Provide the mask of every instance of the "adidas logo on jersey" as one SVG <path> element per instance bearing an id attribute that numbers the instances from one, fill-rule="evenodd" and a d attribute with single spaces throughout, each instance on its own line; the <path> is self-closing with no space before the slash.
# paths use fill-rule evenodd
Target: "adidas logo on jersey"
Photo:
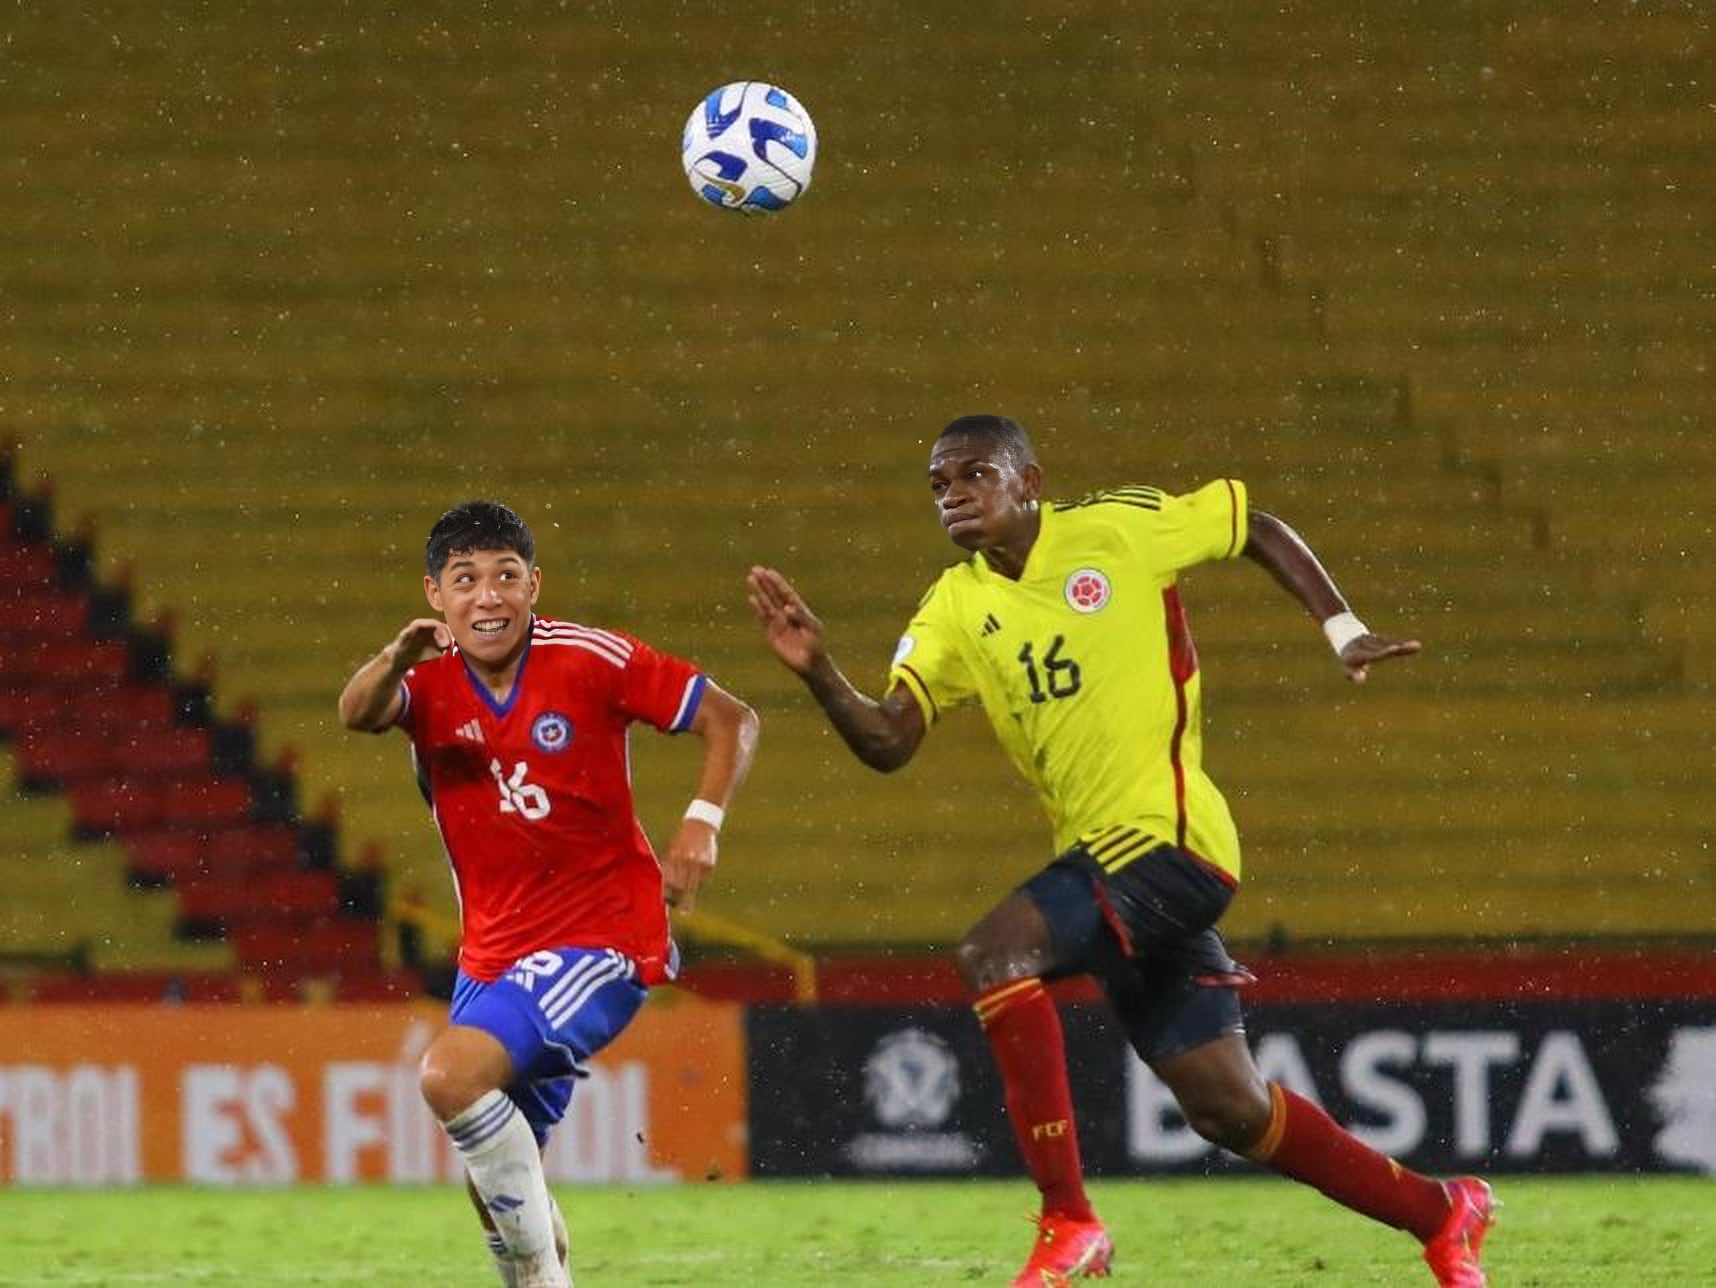
<path id="1" fill-rule="evenodd" d="M 456 734 L 461 738 L 474 742 L 480 742 L 484 740 L 481 728 L 478 720 L 473 719 L 456 728 Z"/>
<path id="2" fill-rule="evenodd" d="M 1002 629 L 1001 622 L 991 613 L 986 615 L 980 630 L 980 637 L 987 637 L 998 632 Z"/>

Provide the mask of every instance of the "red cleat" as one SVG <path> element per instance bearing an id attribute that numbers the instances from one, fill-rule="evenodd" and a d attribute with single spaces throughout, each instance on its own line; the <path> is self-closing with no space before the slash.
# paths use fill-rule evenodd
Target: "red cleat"
<path id="1" fill-rule="evenodd" d="M 1048 1213 L 1033 1219 L 1038 1227 L 1038 1235 L 1031 1255 L 1024 1268 L 1012 1282 L 1012 1288 L 1066 1288 L 1075 1277 L 1108 1277 L 1113 1255 L 1113 1242 L 1098 1220 L 1080 1221 Z"/>
<path id="2" fill-rule="evenodd" d="M 1494 1212 L 1497 1205 L 1490 1186 L 1481 1179 L 1465 1177 L 1445 1182 L 1444 1186 L 1450 1200 L 1450 1212 L 1440 1229 L 1424 1246 L 1423 1257 L 1442 1288 L 1485 1288 L 1487 1281 L 1480 1263 L 1481 1244 L 1495 1219 Z"/>

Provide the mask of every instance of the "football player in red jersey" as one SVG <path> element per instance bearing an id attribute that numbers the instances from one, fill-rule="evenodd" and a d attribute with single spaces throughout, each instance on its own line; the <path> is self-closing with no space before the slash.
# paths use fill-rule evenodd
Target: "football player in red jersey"
<path id="1" fill-rule="evenodd" d="M 693 666 L 624 633 L 540 617 L 532 611 L 542 586 L 530 530 L 514 512 L 494 502 L 472 501 L 441 516 L 427 541 L 424 592 L 439 618 L 417 618 L 350 678 L 340 697 L 341 719 L 349 729 L 380 732 L 397 725 L 409 735 L 418 778 L 444 840 L 461 908 L 462 930 L 451 1022 L 422 1057 L 421 1092 L 459 1150 L 503 1280 L 529 1288 L 567 1283 L 563 1226 L 544 1179 L 539 1150 L 569 1104 L 574 1077 L 637 1013 L 649 985 L 674 977 L 678 966 L 665 905 L 689 907 L 716 862 L 718 829 L 755 752 L 756 714 Z M 658 864 L 634 812 L 627 757 L 628 728 L 635 720 L 703 739 L 703 762 L 694 798 Z"/>

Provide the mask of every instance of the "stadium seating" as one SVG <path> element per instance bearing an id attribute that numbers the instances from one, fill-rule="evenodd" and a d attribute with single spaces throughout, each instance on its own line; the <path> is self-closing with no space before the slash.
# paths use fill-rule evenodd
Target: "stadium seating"
<path id="1" fill-rule="evenodd" d="M 1693 179 L 1712 142 L 1689 9 L 1633 5 L 1624 26 L 1544 1 L 1412 7 L 1057 6 L 1051 22 L 1015 4 L 947 44 L 932 14 L 923 41 L 900 42 L 887 7 L 830 14 L 814 46 L 713 13 L 679 15 L 676 41 L 639 41 L 644 14 L 536 15 L 503 25 L 445 11 L 346 31 L 340 7 L 314 0 L 303 19 L 345 32 L 310 60 L 256 58 L 280 37 L 240 17 L 202 32 L 197 54 L 235 69 L 216 142 L 180 56 L 152 49 L 146 16 L 115 15 L 111 46 L 42 20 L 29 31 L 59 99 L 101 103 L 89 122 L 39 109 L 3 144 L 30 197 L 0 196 L 18 251 L 0 277 L 41 304 L 4 326 L 22 461 L 51 475 L 64 514 L 89 517 L 100 568 L 130 570 L 139 621 L 171 609 L 178 656 L 219 658 L 218 717 L 254 698 L 258 764 L 296 749 L 302 799 L 334 804 L 344 835 L 383 844 L 393 876 L 451 910 L 439 847 L 395 739 L 356 738 L 337 728 L 333 700 L 346 675 L 416 612 L 422 535 L 442 507 L 475 492 L 501 494 L 537 525 L 548 612 L 626 628 L 697 658 L 764 712 L 763 755 L 730 824 L 712 907 L 805 944 L 943 943 L 1044 855 L 1046 831 L 974 719 L 951 721 L 904 776 L 865 778 L 754 638 L 740 584 L 751 561 L 778 562 L 825 616 L 848 671 L 873 686 L 918 593 L 949 556 L 918 491 L 928 439 L 952 413 L 992 407 L 1034 427 L 1058 494 L 1128 478 L 1180 488 L 1226 472 L 1303 530 L 1377 629 L 1423 635 L 1427 652 L 1348 692 L 1311 625 L 1246 567 L 1198 569 L 1186 581 L 1205 672 L 1209 767 L 1231 794 L 1250 862 L 1230 929 L 1249 940 L 1716 934 L 1707 808 L 1716 628 L 1698 552 L 1707 542 L 1710 209 Z M 823 167 L 804 205 L 773 221 L 724 220 L 696 207 L 673 168 L 672 145 L 689 102 L 724 70 L 761 56 L 822 121 Z M 146 829 L 125 845 L 134 875 L 178 883 L 243 835 L 247 878 L 311 891 L 247 824 L 243 784 L 142 787 L 116 741 L 83 754 L 45 730 L 17 740 L 21 773 L 65 785 L 85 833 Z M 126 649 L 54 629 L 15 657 L 44 684 L 89 678 L 125 690 Z M 645 820 L 659 836 L 684 804 L 694 752 L 640 735 L 635 770 Z M 246 960 L 289 962 L 311 941 L 208 904 Z M 1038 105 L 1076 89 L 1086 129 L 1056 131 Z M 200 755 L 193 732 L 160 747 L 178 774 Z M 597 145 L 572 120 L 624 117 Z M 889 48 L 886 77 L 843 49 Z M 43 624 L 78 612 L 64 597 L 40 601 Z M 461 51 L 450 60 L 423 34 L 432 20 Z M 86 140 L 89 162 L 43 140 Z"/>
<path id="2" fill-rule="evenodd" d="M 170 975 L 232 971 L 232 948 L 226 943 L 187 943 L 171 934 L 179 912 L 172 895 L 143 892 L 127 886 L 124 853 L 112 843 L 72 843 L 66 805 L 56 798 L 16 796 L 11 759 L 0 752 L 0 791 L 5 793 L 6 846 L 0 852 L 0 975 L 62 972 L 68 980 L 90 975 L 147 971 Z"/>
<path id="3" fill-rule="evenodd" d="M 205 691 L 171 676 L 166 638 L 130 626 L 120 594 L 87 584 L 87 549 L 53 538 L 48 497 L 15 495 L 9 456 L 0 459 L 0 566 L 9 574 L 0 588 L 0 657 L 9 701 L 0 713 L 0 737 L 10 737 L 13 749 L 3 781 L 7 839 L 0 878 L 7 914 L 0 926 L 0 968 L 23 970 L 25 995 L 91 999 L 225 996 L 229 986 L 211 981 L 240 967 L 258 977 L 257 991 L 294 995 L 305 978 L 335 996 L 374 996 L 415 977 L 386 975 L 380 957 L 371 892 L 331 869 L 326 825 L 296 818 L 289 767 L 261 771 L 254 765 L 252 715 L 211 720 Z M 226 940 L 258 927 L 283 928 L 316 946 L 318 955 L 277 952 L 269 940 L 234 951 Z M 65 804 L 37 805 L 46 794 L 63 794 Z"/>

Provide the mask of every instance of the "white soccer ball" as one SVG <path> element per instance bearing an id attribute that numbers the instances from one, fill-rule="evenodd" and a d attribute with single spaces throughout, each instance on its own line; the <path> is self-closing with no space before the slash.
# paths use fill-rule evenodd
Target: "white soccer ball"
<path id="1" fill-rule="evenodd" d="M 690 114 L 683 134 L 682 163 L 694 193 L 715 207 L 751 214 L 779 211 L 793 202 L 808 188 L 817 154 L 817 135 L 809 113 L 790 93 L 757 80 L 727 84 L 709 93 Z"/>

